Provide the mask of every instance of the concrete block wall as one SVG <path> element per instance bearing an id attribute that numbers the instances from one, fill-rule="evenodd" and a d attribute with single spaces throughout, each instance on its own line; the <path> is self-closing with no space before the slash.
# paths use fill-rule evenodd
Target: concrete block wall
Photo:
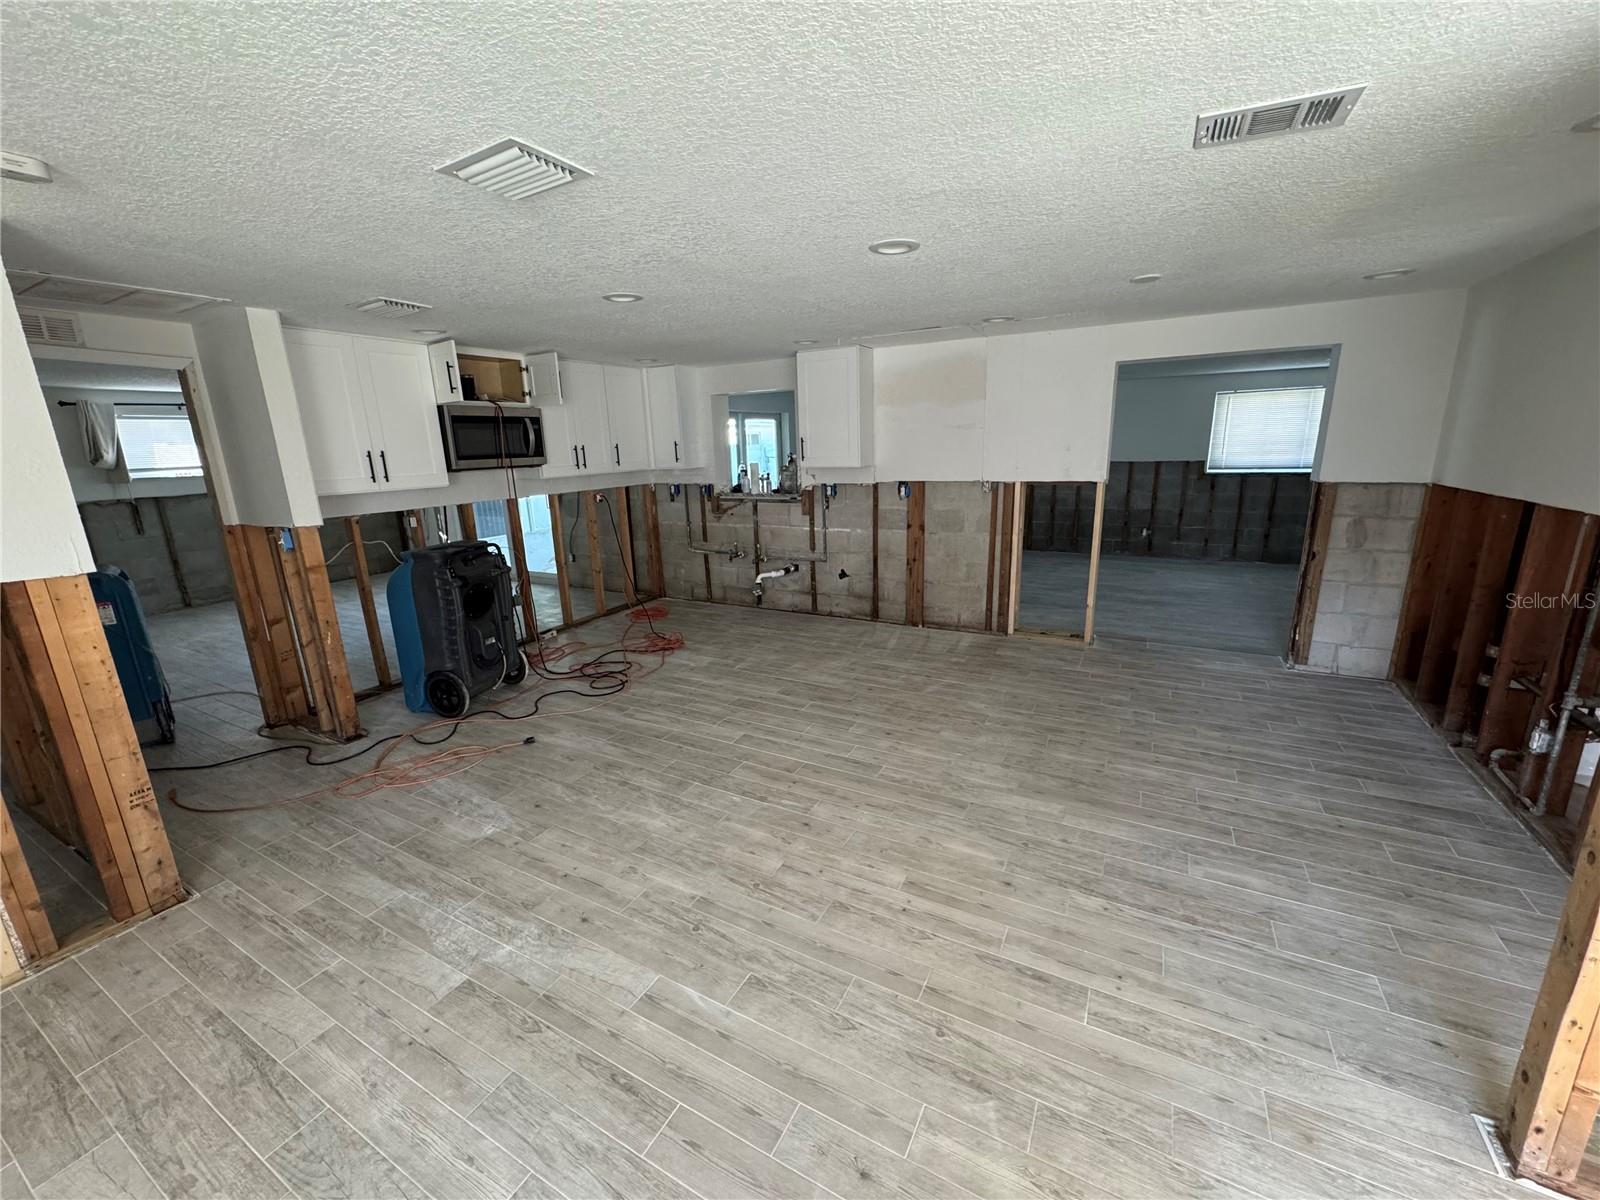
<path id="1" fill-rule="evenodd" d="M 231 599 L 229 572 L 219 524 L 209 497 L 205 494 L 89 502 L 78 506 L 96 566 L 116 565 L 128 572 L 149 615 Z M 170 544 L 162 526 L 163 515 L 171 532 Z"/>
<path id="2" fill-rule="evenodd" d="M 1421 484 L 1341 484 L 1337 485 L 1322 578 L 1306 668 L 1337 674 L 1378 678 L 1387 677 L 1425 489 Z"/>
<path id="3" fill-rule="evenodd" d="M 906 607 L 906 503 L 892 482 L 872 485 L 842 485 L 827 506 L 828 560 L 816 564 L 818 614 L 870 619 L 873 574 L 872 491 L 878 492 L 878 586 L 880 622 L 904 623 Z M 969 629 L 983 629 L 989 526 L 989 493 L 978 483 L 929 483 L 926 490 L 925 529 L 924 616 L 927 623 Z M 725 505 L 720 516 L 707 506 L 705 543 L 719 548 L 739 545 L 745 556 L 734 561 L 722 555 L 710 556 L 711 592 L 707 594 L 703 556 L 689 551 L 684 519 L 686 508 L 699 543 L 700 497 L 691 485 L 675 501 L 665 484 L 656 486 L 668 596 L 753 606 L 754 540 L 750 504 Z M 808 551 L 811 523 L 800 504 L 764 502 L 759 505 L 760 539 L 767 568 L 783 564 L 788 554 Z M 802 562 L 798 573 L 767 582 L 761 606 L 788 611 L 811 612 L 810 564 Z M 817 548 L 822 549 L 821 514 L 818 510 Z"/>

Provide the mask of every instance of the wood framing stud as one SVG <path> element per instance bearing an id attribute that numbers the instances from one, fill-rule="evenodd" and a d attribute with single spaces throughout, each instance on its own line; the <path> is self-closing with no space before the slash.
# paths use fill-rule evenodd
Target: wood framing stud
<path id="1" fill-rule="evenodd" d="M 0 895 L 8 924 L 0 951 L 10 950 L 16 962 L 6 960 L 0 967 L 0 982 L 5 982 L 25 965 L 55 952 L 57 942 L 4 801 L 0 798 Z"/>
<path id="2" fill-rule="evenodd" d="M 1518 1173 L 1556 1184 L 1575 1180 L 1600 1104 L 1600 942 L 1597 936 L 1597 914 L 1600 910 L 1600 824 L 1591 819 L 1578 852 L 1573 880 L 1510 1091 L 1506 1125 L 1508 1148 Z"/>
<path id="3" fill-rule="evenodd" d="M 1404 682 L 1417 679 L 1437 586 L 1436 564 L 1447 554 L 1451 510 L 1458 493 L 1456 489 L 1432 483 L 1426 488 L 1421 520 L 1415 538 L 1390 666 L 1390 677 Z"/>
<path id="4" fill-rule="evenodd" d="M 475 506 L 469 502 L 457 504 L 457 516 L 462 538 L 466 541 L 474 541 L 478 540 Z"/>
<path id="5" fill-rule="evenodd" d="M 652 596 L 664 596 L 666 591 L 664 562 L 659 515 L 657 490 L 655 485 L 647 484 L 642 486 L 648 573 L 648 588 Z"/>
<path id="6" fill-rule="evenodd" d="M 593 612 L 598 615 L 606 611 L 604 563 L 601 548 L 597 493 L 592 490 L 585 490 L 582 495 L 594 605 Z"/>
<path id="7" fill-rule="evenodd" d="M 508 534 L 513 556 L 513 564 L 523 623 L 522 637 L 524 641 L 535 639 L 538 635 L 536 611 L 533 602 L 530 576 L 528 571 L 524 533 L 521 520 L 519 500 L 512 498 L 505 501 Z"/>
<path id="8" fill-rule="evenodd" d="M 1308 532 L 1302 552 L 1300 580 L 1291 630 L 1289 656 L 1292 663 L 1303 665 L 1307 662 L 1316 614 L 1338 486 L 1332 483 L 1314 483 Z"/>
<path id="9" fill-rule="evenodd" d="M 571 596 L 564 523 L 562 517 L 559 495 L 552 494 L 548 498 L 552 536 L 552 548 L 556 564 L 559 600 L 561 609 L 561 624 L 569 627 L 574 621 Z M 531 636 L 537 636 L 537 630 Z"/>
<path id="10" fill-rule="evenodd" d="M 906 605 L 905 624 L 920 627 L 924 622 L 926 484 L 919 481 L 909 484 L 910 494 L 907 501 L 906 518 Z"/>
<path id="11" fill-rule="evenodd" d="M 344 520 L 350 543 L 356 584 L 370 649 L 379 683 L 384 686 L 392 686 L 395 680 L 390 667 L 374 598 L 370 574 L 358 517 L 349 517 Z"/>
<path id="12" fill-rule="evenodd" d="M 625 602 L 630 605 L 636 604 L 638 599 L 633 577 L 635 569 L 632 539 L 631 516 L 629 501 L 629 488 L 619 487 L 612 491 L 610 499 L 610 519 L 615 522 L 614 532 L 620 544 L 619 549 Z"/>
<path id="13" fill-rule="evenodd" d="M 1101 553 L 1106 484 L 1102 481 L 1096 484 L 1094 517 L 1083 635 L 1084 643 L 1093 641 L 1097 596 L 1097 587 Z"/>

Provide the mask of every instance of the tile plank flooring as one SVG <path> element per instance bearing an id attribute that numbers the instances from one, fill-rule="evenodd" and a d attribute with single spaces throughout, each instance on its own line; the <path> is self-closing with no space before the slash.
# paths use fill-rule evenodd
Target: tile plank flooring
<path id="1" fill-rule="evenodd" d="M 676 602 L 665 625 L 685 633 L 688 647 L 604 705 L 553 699 L 533 722 L 466 725 L 456 743 L 538 739 L 429 784 L 212 816 L 164 805 L 183 871 L 200 896 L 15 987 L 2 996 L 4 1194 L 220 1197 L 1028 1197 L 1519 1197 L 1493 1175 L 1468 1113 L 1500 1111 L 1567 881 L 1386 684 L 1289 672 L 1267 655 L 1108 643 L 1090 649 Z M 228 806 L 303 795 L 363 766 L 318 771 L 285 754 L 208 773 L 155 776 L 193 805 Z M 151 754 L 155 765 L 259 748 L 248 699 L 223 696 L 186 706 L 181 743 Z M 168 672 L 194 693 L 241 683 L 240 666 L 200 639 L 168 653 Z M 373 736 L 415 726 L 392 693 L 362 705 Z M 622 631 L 616 618 L 578 631 L 593 645 Z M 497 701 L 521 712 L 533 693 Z"/>

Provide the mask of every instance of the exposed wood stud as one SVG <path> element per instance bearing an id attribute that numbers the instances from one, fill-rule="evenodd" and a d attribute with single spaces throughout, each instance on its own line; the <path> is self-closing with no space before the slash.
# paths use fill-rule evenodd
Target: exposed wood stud
<path id="1" fill-rule="evenodd" d="M 1438 582 L 1437 567 L 1447 552 L 1450 518 L 1458 493 L 1456 489 L 1438 484 L 1426 486 L 1421 518 L 1413 542 L 1413 550 L 1399 616 L 1395 643 L 1391 656 L 1390 677 L 1402 681 L 1414 681 L 1418 676 Z"/>
<path id="2" fill-rule="evenodd" d="M 1600 822 L 1590 819 L 1578 852 L 1574 876 L 1510 1090 L 1506 1127 L 1509 1151 L 1519 1173 L 1547 1182 L 1571 1182 L 1577 1175 L 1600 1103 L 1600 933 L 1596 928 L 1600 906 Z"/>
<path id="3" fill-rule="evenodd" d="M 918 481 L 909 484 L 910 494 L 907 501 L 906 532 L 906 607 L 905 624 L 921 627 L 924 622 L 925 540 L 925 483 Z"/>
<path id="4" fill-rule="evenodd" d="M 514 497 L 505 500 L 508 535 L 513 555 L 513 570 L 516 581 L 523 627 L 521 640 L 526 641 L 536 638 L 538 634 L 536 612 L 532 595 L 531 581 L 527 565 L 526 548 L 520 510 L 520 501 Z"/>
<path id="5" fill-rule="evenodd" d="M 1332 483 L 1314 483 L 1311 501 L 1308 535 L 1303 546 L 1298 590 L 1291 630 L 1289 657 L 1291 662 L 1302 665 L 1307 662 L 1316 614 L 1338 486 Z"/>
<path id="6" fill-rule="evenodd" d="M 240 619 L 247 655 L 257 687 L 264 723 L 269 726 L 283 725 L 290 720 L 277 662 L 266 626 L 263 606 L 245 539 L 244 526 L 222 526 L 223 543 L 230 571 L 230 590 Z"/>
<path id="7" fill-rule="evenodd" d="M 1438 706 L 1446 699 L 1454 672 L 1460 633 L 1464 625 L 1483 545 L 1488 496 L 1470 492 L 1460 494 L 1450 508 L 1452 533 L 1435 574 L 1434 599 L 1418 664 L 1414 692 L 1419 703 Z"/>
<path id="8" fill-rule="evenodd" d="M 649 590 L 654 597 L 664 596 L 666 592 L 664 559 L 661 535 L 657 490 L 654 484 L 642 485 L 647 557 Z"/>
<path id="9" fill-rule="evenodd" d="M 585 521 L 592 588 L 594 596 L 594 613 L 598 614 L 607 611 L 604 565 L 601 548 L 597 493 L 592 490 L 585 490 L 582 494 L 582 502 Z"/>
<path id="10" fill-rule="evenodd" d="M 0 798 L 0 897 L 18 944 L 16 948 L 19 967 L 53 953 L 57 948 L 57 941 L 3 798 Z"/>
<path id="11" fill-rule="evenodd" d="M 628 488 L 620 487 L 612 490 L 610 519 L 615 522 L 612 533 L 620 543 L 618 548 L 623 578 L 622 582 L 625 601 L 630 605 L 636 604 L 638 599 L 633 579 L 634 565 L 630 511 L 628 497 Z"/>
<path id="12" fill-rule="evenodd" d="M 457 515 L 462 539 L 466 541 L 478 541 L 478 536 L 475 507 L 473 503 L 465 502 L 457 505 Z"/>
<path id="13" fill-rule="evenodd" d="M 1477 565 L 1457 646 L 1457 652 L 1440 727 L 1448 734 L 1458 734 L 1471 725 L 1473 701 L 1478 689 L 1478 680 L 1495 619 L 1504 612 L 1506 584 L 1525 502 L 1491 496 L 1485 518 Z"/>
<path id="14" fill-rule="evenodd" d="M 1086 644 L 1093 641 L 1099 566 L 1101 557 L 1105 494 L 1105 483 L 1096 483 L 1094 520 L 1087 588 L 1083 639 Z"/>
<path id="15" fill-rule="evenodd" d="M 988 536 L 987 542 L 985 608 L 984 613 L 984 627 L 986 631 L 994 631 L 995 572 L 997 550 L 1000 491 L 999 485 L 989 485 L 990 501 Z M 876 619 L 875 607 L 872 616 Z"/>
<path id="16" fill-rule="evenodd" d="M 409 549 L 419 549 L 426 548 L 427 544 L 426 524 L 421 509 L 413 509 L 404 511 L 405 529 Z"/>
<path id="17" fill-rule="evenodd" d="M 562 626 L 570 626 L 574 619 L 566 542 L 566 531 L 558 495 L 553 494 L 548 497 L 553 552 L 555 559 Z M 533 630 L 526 636 L 533 638 L 538 636 L 538 630 Z"/>
<path id="18" fill-rule="evenodd" d="M 699 499 L 700 539 L 702 545 L 709 545 L 709 538 L 706 496 L 702 489 L 696 487 L 696 493 Z M 710 555 L 699 555 L 702 563 L 707 601 L 715 601 Z M 876 546 L 876 527 L 874 534 Z"/>
<path id="19" fill-rule="evenodd" d="M 383 686 L 392 686 L 395 681 L 390 667 L 374 598 L 369 568 L 362 537 L 359 517 L 347 517 L 344 522 L 349 537 L 356 584 L 370 649 L 379 683 Z"/>

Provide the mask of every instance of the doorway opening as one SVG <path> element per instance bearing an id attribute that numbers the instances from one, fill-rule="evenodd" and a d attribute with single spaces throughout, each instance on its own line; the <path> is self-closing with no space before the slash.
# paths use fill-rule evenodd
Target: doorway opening
<path id="1" fill-rule="evenodd" d="M 1336 353 L 1324 347 L 1123 363 L 1118 370 L 1109 458 L 1098 516 L 1098 537 L 1092 536 L 1095 484 L 1043 483 L 1027 486 L 1018 624 L 1055 633 L 1082 634 L 1087 618 L 1100 636 L 1152 644 L 1283 656 L 1289 643 L 1325 414 L 1332 393 Z"/>

